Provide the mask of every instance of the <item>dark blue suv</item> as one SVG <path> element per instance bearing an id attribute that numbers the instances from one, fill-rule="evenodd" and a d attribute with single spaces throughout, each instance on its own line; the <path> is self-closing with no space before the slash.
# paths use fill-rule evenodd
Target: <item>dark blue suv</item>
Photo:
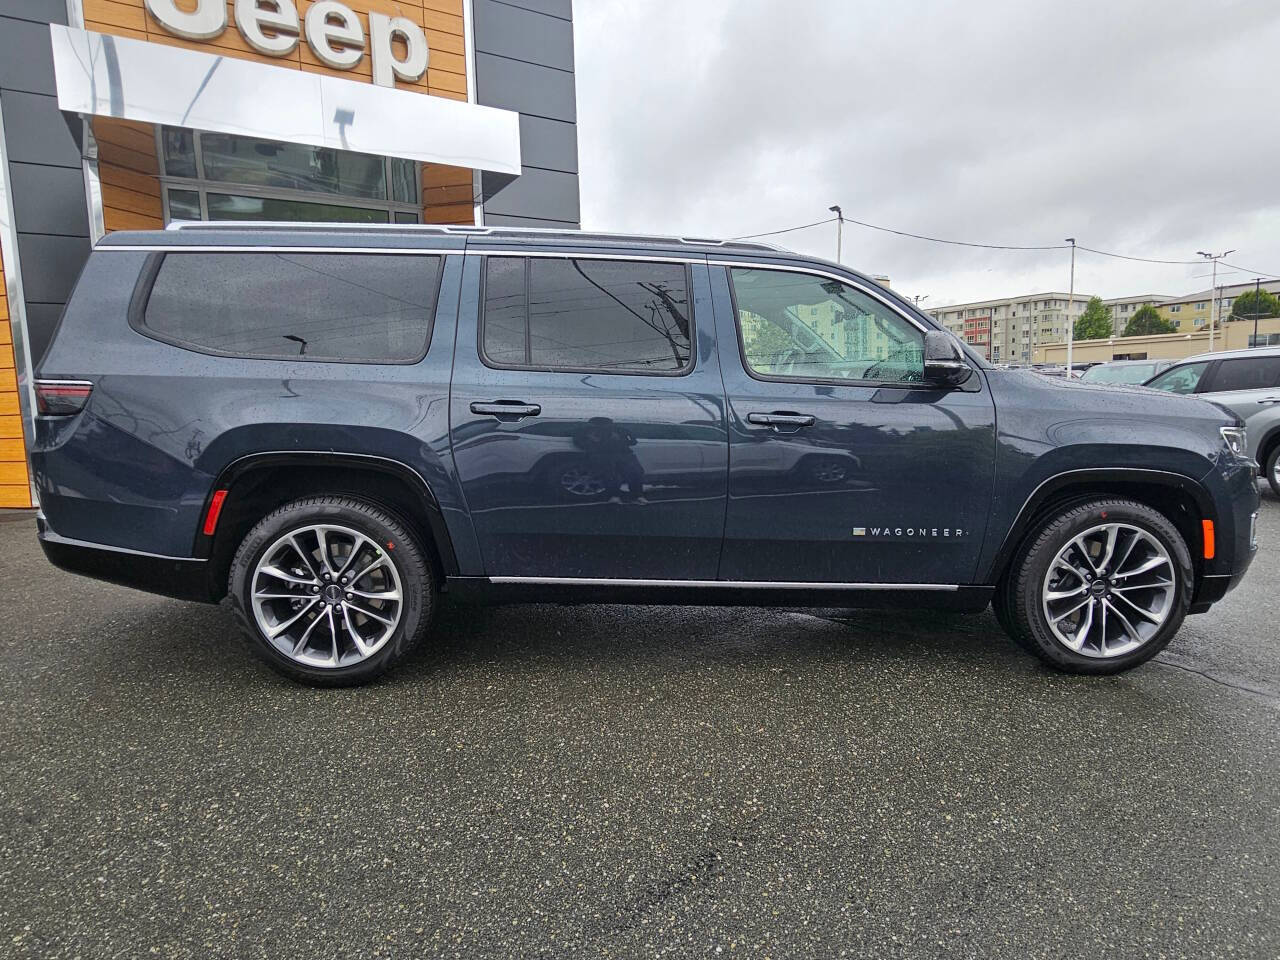
<path id="1" fill-rule="evenodd" d="M 257 652 L 281 672 L 313 684 L 358 684 L 387 671 L 427 634 L 441 593 L 475 600 L 916 607 L 977 611 L 990 603 L 1013 639 L 1058 669 L 1111 673 L 1148 660 L 1170 640 L 1187 613 L 1203 612 L 1239 581 L 1253 557 L 1258 491 L 1239 419 L 1203 400 L 1045 379 L 1032 372 L 994 370 L 901 297 L 848 268 L 758 244 L 483 228 L 198 224 L 160 232 L 111 234 L 94 248 L 38 373 L 34 468 L 41 506 L 39 536 L 49 559 L 65 569 L 181 598 L 230 602 Z"/>

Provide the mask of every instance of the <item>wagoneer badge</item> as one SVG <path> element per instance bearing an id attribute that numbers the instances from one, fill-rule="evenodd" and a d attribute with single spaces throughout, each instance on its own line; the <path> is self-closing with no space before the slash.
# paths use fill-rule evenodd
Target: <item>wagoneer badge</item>
<path id="1" fill-rule="evenodd" d="M 963 538 L 967 532 L 961 528 L 935 527 L 860 527 L 853 527 L 852 533 L 854 537 L 879 540 L 910 539 L 952 539 Z"/>

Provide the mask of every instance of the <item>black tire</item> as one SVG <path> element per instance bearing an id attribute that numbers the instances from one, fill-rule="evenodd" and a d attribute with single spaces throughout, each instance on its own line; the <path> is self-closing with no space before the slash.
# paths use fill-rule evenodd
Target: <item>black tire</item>
<path id="1" fill-rule="evenodd" d="M 1266 478 L 1274 494 L 1280 498 L 1280 442 L 1277 442 L 1268 453 L 1263 466 Z"/>
<path id="2" fill-rule="evenodd" d="M 263 518 L 245 537 L 234 556 L 229 573 L 228 595 L 241 632 L 249 645 L 272 669 L 298 682 L 314 686 L 341 687 L 361 685 L 376 680 L 401 661 L 421 641 L 436 610 L 437 580 L 420 544 L 404 525 L 380 508 L 352 497 L 318 496 L 288 503 Z M 402 607 L 398 624 L 380 649 L 359 662 L 337 667 L 321 667 L 299 662 L 279 651 L 262 632 L 251 609 L 252 576 L 264 552 L 288 531 L 319 523 L 336 523 L 369 537 L 374 543 L 391 545 L 384 555 L 394 566 L 401 582 Z"/>
<path id="3" fill-rule="evenodd" d="M 1164 515 L 1145 505 L 1125 500 L 1101 499 L 1069 506 L 1046 520 L 1041 531 L 1025 537 L 992 603 L 1014 642 L 1054 668 L 1065 672 L 1098 675 L 1120 673 L 1147 661 L 1165 647 L 1179 629 L 1189 608 L 1194 584 L 1194 572 L 1189 551 L 1181 534 Z M 1172 602 L 1164 622 L 1137 649 L 1109 658 L 1092 657 L 1072 650 L 1054 635 L 1042 604 L 1042 588 L 1055 557 L 1072 540 L 1099 524 L 1111 522 L 1134 526 L 1157 540 L 1168 554 L 1175 572 Z"/>

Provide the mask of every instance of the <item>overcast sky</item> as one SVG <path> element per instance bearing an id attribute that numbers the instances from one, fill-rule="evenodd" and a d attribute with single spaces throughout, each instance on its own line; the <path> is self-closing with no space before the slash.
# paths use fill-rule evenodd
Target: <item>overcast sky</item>
<path id="1" fill-rule="evenodd" d="M 1230 260 L 1255 270 L 1280 272 L 1280 0 L 897 0 L 574 0 L 583 227 L 726 237 L 757 233 L 824 219 L 838 202 L 847 216 L 924 235 L 1000 244 L 1055 244 L 1072 235 L 1083 245 L 1140 256 L 1188 260 L 1199 250 L 1237 248 Z M 927 297 L 924 306 L 1068 287 L 1068 253 L 971 250 L 900 238 L 845 224 L 843 262 L 868 272 L 889 274 L 896 290 Z M 1076 290 L 1106 296 L 1188 292 L 1209 287 L 1207 266 L 1163 266 L 1108 260 L 1082 253 L 1077 260 Z M 835 257 L 834 223 L 770 239 L 793 249 Z"/>

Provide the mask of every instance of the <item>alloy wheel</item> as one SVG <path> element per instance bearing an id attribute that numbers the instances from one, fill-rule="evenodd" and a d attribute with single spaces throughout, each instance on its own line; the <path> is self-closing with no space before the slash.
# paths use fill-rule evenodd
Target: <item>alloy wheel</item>
<path id="1" fill-rule="evenodd" d="M 1058 551 L 1044 578 L 1041 592 L 1043 613 L 1055 638 L 1068 649 L 1083 656 L 1103 659 L 1126 655 L 1150 641 L 1166 623 L 1172 610 L 1177 590 L 1177 571 L 1166 547 L 1146 530 L 1128 523 L 1104 523 L 1093 527 L 1076 536 Z"/>
<path id="2" fill-rule="evenodd" d="M 257 625 L 269 642 L 283 655 L 308 666 L 334 669 L 358 663 L 377 653 L 390 639 L 400 622 L 403 609 L 403 592 L 399 573 L 384 549 L 369 537 L 349 527 L 335 524 L 316 524 L 295 528 L 276 539 L 263 553 L 251 576 L 252 609 Z"/>

